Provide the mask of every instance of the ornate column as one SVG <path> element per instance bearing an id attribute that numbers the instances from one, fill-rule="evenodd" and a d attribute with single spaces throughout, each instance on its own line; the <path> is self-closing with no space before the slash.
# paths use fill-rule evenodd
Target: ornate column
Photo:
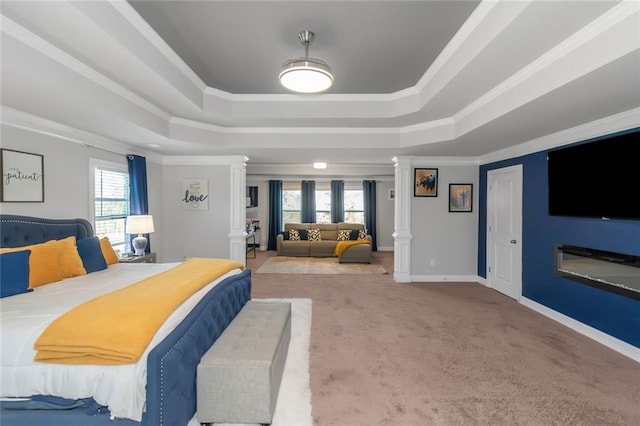
<path id="1" fill-rule="evenodd" d="M 230 231 L 228 235 L 229 241 L 229 258 L 239 262 L 246 266 L 246 243 L 245 234 L 246 212 L 246 162 L 249 158 L 242 156 L 230 156 Z"/>
<path id="2" fill-rule="evenodd" d="M 412 156 L 401 156 L 393 158 L 395 169 L 395 184 L 394 213 L 394 273 L 393 277 L 396 282 L 411 282 L 410 266 L 411 266 L 410 258 L 411 242 L 412 237 L 411 230 L 411 201 L 413 193 L 413 182 L 411 162 Z"/>

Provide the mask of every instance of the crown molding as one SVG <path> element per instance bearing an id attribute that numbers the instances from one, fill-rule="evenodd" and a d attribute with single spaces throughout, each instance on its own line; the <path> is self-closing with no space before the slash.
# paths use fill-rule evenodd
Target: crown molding
<path id="1" fill-rule="evenodd" d="M 603 66 L 633 51 L 638 49 L 638 40 L 628 36 L 637 30 L 640 11 L 640 3 L 624 1 L 587 25 L 479 98 L 454 115 L 454 120 L 457 124 L 455 137 L 461 136 L 542 96 Z M 597 42 L 608 38 L 616 39 L 617 43 Z M 579 67 L 566 65 L 569 63 L 580 63 Z"/>
<path id="2" fill-rule="evenodd" d="M 221 156 L 202 156 L 188 155 L 186 156 L 163 156 L 161 164 L 164 165 L 191 165 L 195 166 L 204 165 L 239 165 L 246 166 L 246 162 L 250 159 L 248 157 L 239 155 Z"/>
<path id="3" fill-rule="evenodd" d="M 497 151 L 490 154 L 479 157 L 478 160 L 480 164 L 486 164 L 530 154 L 577 142 L 583 141 L 617 132 L 640 127 L 640 107 L 627 111 L 567 129 L 526 142 L 513 147 Z"/>
<path id="4" fill-rule="evenodd" d="M 426 157 L 416 156 L 411 158 L 411 165 L 416 166 L 436 166 L 460 166 L 479 165 L 480 163 L 478 157 Z"/>
<path id="5" fill-rule="evenodd" d="M 57 47 L 48 41 L 43 39 L 9 18 L 2 14 L 0 27 L 2 32 L 26 45 L 67 68 L 77 74 L 99 85 L 107 90 L 132 103 L 161 119 L 169 120 L 170 115 L 165 111 L 111 79 Z"/>
<path id="6" fill-rule="evenodd" d="M 62 140 L 82 145 L 89 148 L 93 148 L 112 153 L 121 155 L 134 154 L 142 155 L 151 162 L 160 164 L 162 158 L 154 153 L 113 139 L 98 135 L 24 112 L 5 106 L 1 106 L 0 113 L 0 123 L 7 126 L 52 137 L 56 139 Z"/>

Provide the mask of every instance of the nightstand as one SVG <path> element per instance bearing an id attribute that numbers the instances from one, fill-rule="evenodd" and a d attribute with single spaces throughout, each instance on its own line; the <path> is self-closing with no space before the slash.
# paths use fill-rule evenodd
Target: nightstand
<path id="1" fill-rule="evenodd" d="M 140 256 L 133 256 L 125 258 L 121 258 L 119 259 L 119 263 L 156 263 L 156 253 L 150 253 Z"/>

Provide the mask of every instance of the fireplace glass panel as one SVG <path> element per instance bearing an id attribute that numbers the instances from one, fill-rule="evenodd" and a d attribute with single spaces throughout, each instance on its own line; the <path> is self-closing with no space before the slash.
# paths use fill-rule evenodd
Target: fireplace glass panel
<path id="1" fill-rule="evenodd" d="M 555 272 L 559 275 L 569 279 L 635 298 L 640 300 L 640 256 L 630 255 L 575 246 L 558 244 L 554 246 Z"/>

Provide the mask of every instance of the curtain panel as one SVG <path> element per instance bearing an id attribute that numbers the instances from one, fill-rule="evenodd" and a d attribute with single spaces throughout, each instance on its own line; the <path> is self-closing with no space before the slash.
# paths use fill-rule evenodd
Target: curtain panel
<path id="1" fill-rule="evenodd" d="M 301 181 L 301 223 L 316 223 L 316 214 L 315 191 L 315 181 Z"/>
<path id="2" fill-rule="evenodd" d="M 344 181 L 340 180 L 331 180 L 331 222 L 335 223 L 344 222 Z"/>
<path id="3" fill-rule="evenodd" d="M 127 159 L 129 175 L 130 194 L 129 195 L 130 215 L 145 215 L 149 214 L 148 199 L 147 170 L 145 157 L 131 154 L 127 154 Z M 149 234 L 144 234 L 148 242 L 144 252 L 150 253 L 150 238 Z M 133 251 L 132 240 L 137 235 L 128 235 L 129 242 L 128 245 Z"/>
<path id="4" fill-rule="evenodd" d="M 277 236 L 282 230 L 282 180 L 269 180 L 269 217 L 268 240 L 267 250 L 277 250 L 277 245 L 276 240 Z"/>
<path id="5" fill-rule="evenodd" d="M 363 183 L 364 218 L 367 231 L 372 237 L 372 250 L 377 252 L 377 244 L 376 229 L 377 225 L 376 220 L 376 207 L 377 203 L 376 196 L 376 180 L 364 180 Z"/>

